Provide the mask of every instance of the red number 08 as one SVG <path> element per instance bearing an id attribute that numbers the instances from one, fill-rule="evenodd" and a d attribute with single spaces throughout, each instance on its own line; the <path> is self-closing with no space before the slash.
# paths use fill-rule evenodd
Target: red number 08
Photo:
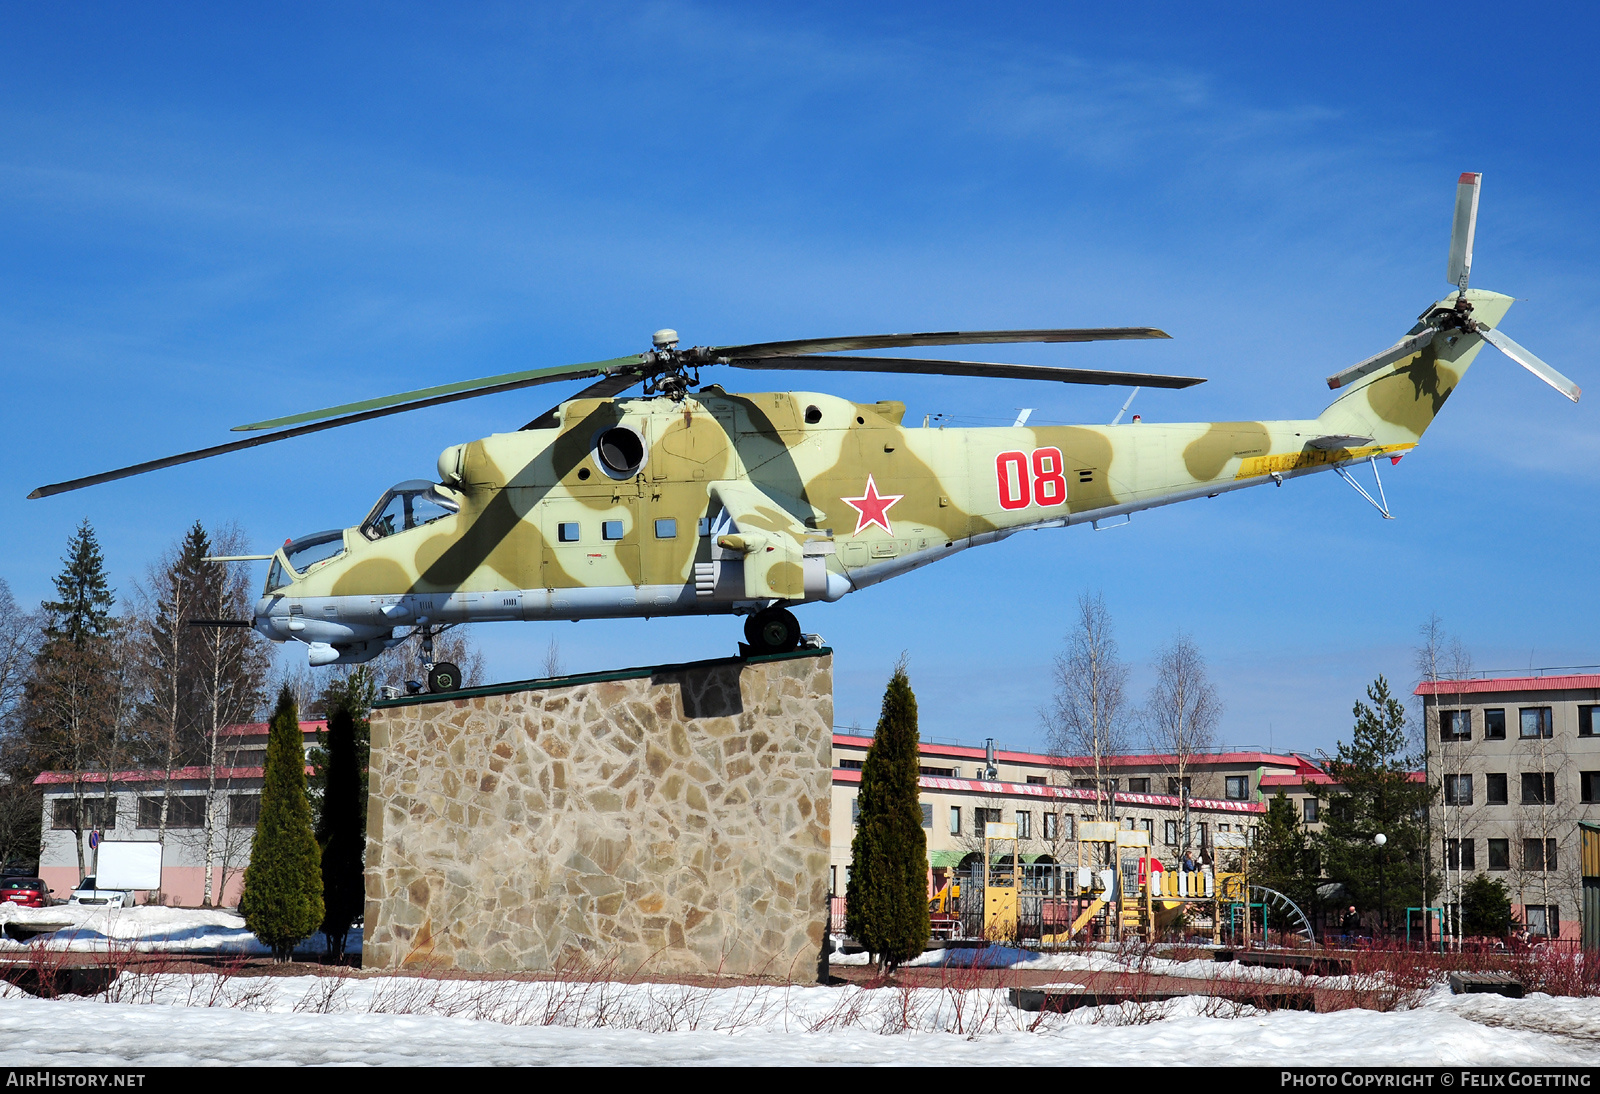
<path id="1" fill-rule="evenodd" d="M 1030 505 L 1053 506 L 1063 504 L 1067 498 L 1063 456 L 1055 446 L 1035 449 L 1030 456 L 1020 451 L 1001 452 L 996 459 L 997 481 L 1000 505 L 1005 510 L 1023 509 Z"/>

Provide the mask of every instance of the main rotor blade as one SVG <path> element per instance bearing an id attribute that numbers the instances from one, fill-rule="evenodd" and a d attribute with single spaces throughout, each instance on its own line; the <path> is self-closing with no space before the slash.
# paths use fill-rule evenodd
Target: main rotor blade
<path id="1" fill-rule="evenodd" d="M 1482 177 L 1481 173 L 1461 173 L 1458 183 L 1447 275 L 1448 283 L 1460 290 L 1465 290 L 1469 281 L 1476 221 Z"/>
<path id="2" fill-rule="evenodd" d="M 938 332 L 872 335 L 784 341 L 731 346 L 711 347 L 718 357 L 726 359 L 835 352 L 839 351 L 955 345 L 1045 342 L 1081 342 L 1101 340 L 1162 339 L 1171 337 L 1160 329 L 1145 327 L 1020 330 L 964 332 Z"/>
<path id="3" fill-rule="evenodd" d="M 571 371 L 572 366 L 565 367 L 562 375 L 543 375 L 386 406 L 281 430 L 164 458 L 144 462 L 119 469 L 37 488 L 27 496 L 32 500 L 250 448 L 265 444 L 404 412 L 493 393 L 561 380 L 596 375 L 601 365 L 608 365 L 614 362 L 598 362 L 583 371 Z M 623 358 L 618 361 L 635 363 L 638 358 Z M 629 382 L 636 382 L 637 377 L 628 377 Z M 558 370 L 539 370 L 544 373 Z"/>
<path id="4" fill-rule="evenodd" d="M 743 357 L 728 361 L 731 366 L 749 369 L 930 374 L 1052 381 L 1065 383 L 1116 386 L 1120 385 L 1165 388 L 1185 388 L 1206 382 L 1203 378 L 1150 374 L 1142 374 L 1031 365 L 909 358 L 853 356 L 764 355 L 757 357 Z"/>
<path id="5" fill-rule="evenodd" d="M 250 431 L 294 425 L 335 416 L 395 407 L 394 412 L 568 379 L 613 373 L 641 363 L 639 354 L 608 360 L 521 371 L 416 390 L 389 396 L 335 406 L 294 415 L 232 427 L 236 431 Z"/>
<path id="6" fill-rule="evenodd" d="M 1439 329 L 1429 326 L 1420 332 L 1403 339 L 1394 346 L 1327 378 L 1328 388 L 1336 390 L 1351 383 L 1385 366 L 1411 356 L 1430 344 Z"/>
<path id="7" fill-rule="evenodd" d="M 1524 367 L 1571 400 L 1577 403 L 1581 395 L 1581 388 L 1530 351 L 1499 331 L 1491 328 L 1480 326 L 1477 333 L 1511 359 Z"/>

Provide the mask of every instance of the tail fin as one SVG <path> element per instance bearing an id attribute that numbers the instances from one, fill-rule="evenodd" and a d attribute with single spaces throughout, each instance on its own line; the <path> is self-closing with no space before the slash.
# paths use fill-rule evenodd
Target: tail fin
<path id="1" fill-rule="evenodd" d="M 1480 334 L 1463 329 L 1437 330 L 1424 320 L 1441 311 L 1455 312 L 1458 294 L 1454 293 L 1425 312 L 1424 317 L 1398 345 L 1329 379 L 1329 384 L 1342 392 L 1318 419 L 1332 433 L 1370 435 L 1378 445 L 1416 444 L 1486 342 Z M 1473 319 L 1489 328 L 1498 324 L 1515 298 L 1483 290 L 1468 289 L 1465 294 Z"/>

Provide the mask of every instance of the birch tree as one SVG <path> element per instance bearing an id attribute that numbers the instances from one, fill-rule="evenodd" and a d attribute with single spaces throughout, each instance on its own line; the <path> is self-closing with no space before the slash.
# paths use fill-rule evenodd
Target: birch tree
<path id="1" fill-rule="evenodd" d="M 1079 598 L 1073 627 L 1066 638 L 1066 649 L 1056 657 L 1053 668 L 1055 692 L 1045 716 L 1053 753 L 1064 760 L 1066 769 L 1092 772 L 1097 818 L 1108 821 L 1116 819 L 1112 759 L 1126 752 L 1125 700 L 1127 668 L 1120 659 L 1111 616 L 1100 593 L 1084 594 Z"/>
<path id="2" fill-rule="evenodd" d="M 1180 843 L 1184 851 L 1191 845 L 1190 800 L 1190 770 L 1194 755 L 1212 750 L 1222 706 L 1209 677 L 1205 658 L 1190 636 L 1180 633 L 1158 652 L 1154 665 L 1155 681 L 1147 696 L 1142 715 L 1147 740 L 1153 752 L 1171 757 L 1166 765 L 1172 773 L 1181 802 Z"/>

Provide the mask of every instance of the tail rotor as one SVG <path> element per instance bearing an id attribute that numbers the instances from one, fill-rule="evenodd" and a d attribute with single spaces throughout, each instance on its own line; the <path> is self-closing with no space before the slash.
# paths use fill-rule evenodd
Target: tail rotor
<path id="1" fill-rule="evenodd" d="M 1482 174 L 1467 171 L 1459 176 L 1446 280 L 1456 288 L 1453 300 L 1447 299 L 1431 308 L 1405 338 L 1392 347 L 1327 378 L 1330 389 L 1338 389 L 1420 352 L 1443 332 L 1473 333 L 1575 403 L 1581 396 L 1580 386 L 1505 334 L 1473 318 L 1469 287 Z"/>

